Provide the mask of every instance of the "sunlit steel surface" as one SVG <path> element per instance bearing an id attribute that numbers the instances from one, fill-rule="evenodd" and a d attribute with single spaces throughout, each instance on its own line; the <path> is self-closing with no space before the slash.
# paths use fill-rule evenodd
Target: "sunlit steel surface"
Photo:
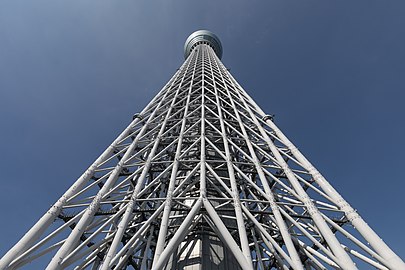
<path id="1" fill-rule="evenodd" d="M 215 42 L 207 40 L 207 31 L 191 35 L 186 44 L 186 61 L 143 111 L 135 115 L 133 121 L 48 211 L 0 261 L 0 269 L 91 269 L 219 269 L 223 270 L 250 269 L 396 269 L 405 269 L 404 263 L 375 233 L 358 214 L 300 152 L 234 79 L 220 60 L 219 39 L 210 33 Z M 196 42 L 195 36 L 204 38 Z"/>
<path id="2" fill-rule="evenodd" d="M 187 58 L 196 46 L 204 43 L 212 47 L 214 51 L 221 60 L 223 52 L 222 47 L 222 45 L 218 37 L 213 33 L 207 30 L 198 30 L 191 34 L 187 39 L 184 46 L 184 54 L 185 58 Z"/>

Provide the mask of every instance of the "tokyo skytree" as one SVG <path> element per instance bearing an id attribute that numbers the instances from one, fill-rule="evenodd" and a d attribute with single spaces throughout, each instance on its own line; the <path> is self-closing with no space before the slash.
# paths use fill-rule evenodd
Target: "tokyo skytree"
<path id="1" fill-rule="evenodd" d="M 0 269 L 101 269 L 186 269 L 190 270 L 205 269 L 231 270 L 270 269 L 296 270 L 321 269 L 360 269 L 405 270 L 405 264 L 370 227 L 358 213 L 308 160 L 275 124 L 271 115 L 267 115 L 238 83 L 221 61 L 223 50 L 219 38 L 208 30 L 199 30 L 190 35 L 185 42 L 184 51 L 185 61 L 173 76 L 142 111 L 135 114 L 130 124 L 20 240 L 0 259 Z"/>

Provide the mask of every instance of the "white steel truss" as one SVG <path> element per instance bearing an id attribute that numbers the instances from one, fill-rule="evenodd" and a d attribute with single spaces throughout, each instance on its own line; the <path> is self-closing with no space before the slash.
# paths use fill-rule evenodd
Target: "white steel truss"
<path id="1" fill-rule="evenodd" d="M 132 122 L 102 154 L 7 254 L 0 261 L 0 269 L 32 268 L 36 261 L 49 259 L 47 269 L 271 269 L 405 269 L 405 264 L 372 230 L 356 212 L 288 139 L 274 123 L 271 116 L 266 115 L 230 74 L 220 60 L 217 45 L 203 36 L 190 49 L 189 54 L 182 66 L 142 112 L 135 115 Z"/>

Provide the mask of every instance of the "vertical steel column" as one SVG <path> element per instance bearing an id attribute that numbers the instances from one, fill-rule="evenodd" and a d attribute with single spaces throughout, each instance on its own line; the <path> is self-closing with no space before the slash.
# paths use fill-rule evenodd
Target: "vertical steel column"
<path id="1" fill-rule="evenodd" d="M 225 151 L 226 161 L 230 180 L 233 200 L 234 204 L 239 236 L 241 240 L 241 244 L 243 253 L 249 263 L 252 261 L 251 254 L 247 237 L 246 230 L 242 213 L 241 207 L 241 203 L 239 197 L 239 193 L 232 162 L 232 156 L 229 149 L 227 134 L 222 113 L 221 105 L 219 99 L 218 93 L 215 83 L 214 86 L 216 98 L 217 108 L 220 124 L 222 136 L 223 143 Z M 215 80 L 212 68 L 211 58 L 214 53 L 212 49 L 206 45 L 203 45 L 208 52 L 209 57 L 210 71 L 212 79 Z"/>
<path id="2" fill-rule="evenodd" d="M 106 270 L 112 268 L 109 264 L 111 260 L 115 254 L 117 248 L 128 225 L 138 194 L 144 182 L 147 173 L 148 173 L 154 156 L 161 139 L 163 133 L 166 127 L 168 119 L 170 116 L 178 95 L 181 90 L 181 87 L 184 80 L 184 75 L 181 81 L 171 102 L 170 108 L 167 112 L 162 124 L 158 135 L 149 154 L 141 175 L 137 178 L 137 183 L 132 194 L 130 201 L 126 206 L 126 210 L 118 226 L 118 230 L 115 234 L 113 241 L 104 260 L 101 270 Z"/>
<path id="3" fill-rule="evenodd" d="M 302 263 L 291 239 L 290 233 L 288 231 L 287 226 L 284 221 L 275 202 L 273 194 L 267 182 L 267 180 L 263 173 L 262 168 L 251 143 L 249 139 L 245 128 L 243 122 L 235 105 L 235 103 L 225 82 L 222 73 L 220 72 L 221 79 L 225 86 L 225 90 L 227 93 L 229 101 L 230 101 L 236 117 L 237 117 L 238 122 L 241 129 L 250 154 L 254 162 L 256 170 L 268 196 L 271 208 L 273 212 L 281 233 L 285 241 L 287 249 L 291 257 L 293 263 L 292 268 L 299 270 L 303 270 Z M 221 70 L 217 62 L 217 60 L 214 54 L 212 54 L 218 69 Z M 219 100 L 218 92 L 216 91 L 217 100 Z M 218 107 L 220 107 L 219 101 L 218 102 Z M 222 119 L 221 115 L 219 119 Z"/>
<path id="4" fill-rule="evenodd" d="M 62 208 L 68 200 L 78 192 L 89 180 L 94 174 L 96 168 L 113 153 L 118 143 L 127 136 L 142 118 L 142 114 L 149 110 L 153 103 L 161 97 L 168 85 L 174 81 L 174 77 L 180 72 L 177 72 L 173 77 L 151 101 L 142 111 L 128 126 L 94 162 L 58 200 L 37 222 L 7 253 L 0 259 L 0 270 L 6 269 L 7 266 L 16 258 L 30 247 L 45 231 L 52 223 L 56 217 L 60 214 Z"/>
<path id="5" fill-rule="evenodd" d="M 188 94 L 186 102 L 183 116 L 182 123 L 176 150 L 175 157 L 173 163 L 174 163 L 169 182 L 169 185 L 166 197 L 166 204 L 164 210 L 159 232 L 155 251 L 153 264 L 155 264 L 159 258 L 164 248 L 165 240 L 167 235 L 167 231 L 169 224 L 169 217 L 172 205 L 173 195 L 174 188 L 179 166 L 179 158 L 181 153 L 182 147 L 183 137 L 186 126 L 187 114 L 188 114 L 190 99 L 193 85 L 194 86 L 193 82 L 195 74 L 196 64 L 196 56 L 199 52 L 195 49 L 194 52 L 190 57 L 194 58 L 193 59 L 193 70 L 191 82 L 188 90 Z"/>
<path id="6" fill-rule="evenodd" d="M 328 196 L 330 196 L 339 208 L 344 211 L 347 218 L 357 230 L 369 243 L 378 253 L 382 257 L 387 261 L 387 266 L 393 269 L 405 270 L 405 264 L 400 257 L 393 252 L 387 245 L 371 228 L 361 217 L 354 208 L 352 208 L 348 202 L 336 191 L 322 175 L 288 139 L 274 123 L 269 119 L 265 119 L 265 120 L 269 127 L 273 129 L 276 134 L 288 148 L 297 160 L 303 164 L 303 165 L 313 177 L 316 182 Z M 258 111 L 262 112 L 259 107 Z M 263 117 L 265 118 L 264 112 Z"/>
<path id="7" fill-rule="evenodd" d="M 187 39 L 184 50 L 186 59 L 180 68 L 158 94 L 86 171 L 27 233 L 0 261 L 0 269 L 17 269 L 55 252 L 46 270 L 71 268 L 101 270 L 134 268 L 159 270 L 172 268 L 229 270 L 278 269 L 288 270 L 329 269 L 353 270 L 364 265 L 382 270 L 405 270 L 405 264 L 371 229 L 352 208 L 278 128 L 236 81 L 221 62 L 222 46 L 217 36 L 209 31 L 203 30 L 194 33 Z M 57 217 L 64 221 L 62 225 L 55 223 L 56 230 L 50 225 Z M 349 220 L 355 228 L 345 230 Z M 358 231 L 365 239 L 357 238 Z"/>
<path id="8" fill-rule="evenodd" d="M 299 196 L 302 201 L 305 205 L 314 222 L 329 245 L 336 257 L 338 257 L 340 262 L 339 265 L 344 269 L 352 270 L 356 270 L 357 268 L 353 262 L 350 257 L 345 251 L 325 221 L 322 217 L 319 211 L 310 198 L 299 183 L 294 174 L 285 161 L 282 157 L 277 148 L 262 128 L 254 114 L 246 103 L 246 101 L 241 97 L 238 91 L 239 96 L 247 111 L 249 112 L 250 116 L 257 126 L 270 149 L 279 164 L 286 175 L 289 181 Z M 234 85 L 235 89 L 238 87 Z"/>
<path id="9" fill-rule="evenodd" d="M 131 144 L 127 150 L 122 158 L 116 166 L 106 182 L 97 194 L 90 205 L 87 209 L 60 249 L 58 251 L 52 259 L 46 269 L 49 270 L 57 269 L 61 269 L 61 264 L 65 257 L 74 247 L 80 240 L 81 235 L 93 217 L 95 213 L 98 209 L 101 201 L 104 195 L 116 181 L 120 172 L 122 169 L 125 162 L 130 156 L 137 145 L 138 139 L 143 133 L 148 125 L 148 123 L 153 117 L 156 113 L 158 109 L 155 109 L 149 118 L 147 123 L 142 127 L 141 131 L 136 138 Z M 160 101 L 159 106 L 163 102 L 168 92 L 167 90 L 166 92 Z M 179 71 L 175 74 L 178 75 Z"/>
<path id="10" fill-rule="evenodd" d="M 333 199 L 334 203 L 339 206 L 340 209 L 344 211 L 347 218 L 357 230 L 369 243 L 378 253 L 382 257 L 388 262 L 387 266 L 391 268 L 400 270 L 405 269 L 405 264 L 400 257 L 393 252 L 387 245 L 371 228 L 361 217 L 354 208 L 352 208 L 348 202 L 340 195 L 326 179 L 309 161 L 298 149 L 270 119 L 257 104 L 243 89 L 232 76 L 229 74 L 233 82 L 242 90 L 244 95 L 261 115 L 266 123 L 276 134 L 279 139 L 286 145 L 293 155 L 308 171 L 316 182 L 323 190 L 327 195 Z"/>

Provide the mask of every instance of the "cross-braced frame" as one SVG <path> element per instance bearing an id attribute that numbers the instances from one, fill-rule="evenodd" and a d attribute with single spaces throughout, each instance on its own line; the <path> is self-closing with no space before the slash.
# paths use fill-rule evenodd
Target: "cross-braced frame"
<path id="1" fill-rule="evenodd" d="M 190 48 L 187 59 L 166 85 L 118 137 L 32 228 L 0 261 L 0 269 L 16 269 L 49 258 L 47 269 L 292 269 L 357 269 L 362 267 L 380 269 L 405 269 L 404 263 L 372 230 L 356 212 L 288 139 L 233 78 L 219 59 L 218 45 L 203 37 Z"/>

